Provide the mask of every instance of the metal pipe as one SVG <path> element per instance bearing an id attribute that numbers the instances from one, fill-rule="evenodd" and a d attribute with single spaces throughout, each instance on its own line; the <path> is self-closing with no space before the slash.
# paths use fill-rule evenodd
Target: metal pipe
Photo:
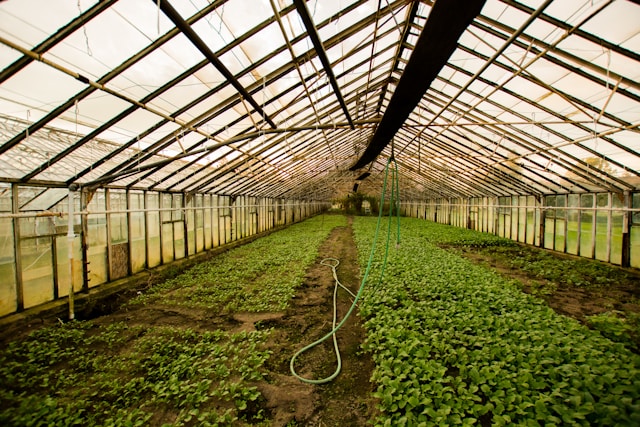
<path id="1" fill-rule="evenodd" d="M 75 316 L 74 303 L 74 245 L 75 240 L 73 214 L 74 216 L 74 194 L 77 189 L 77 185 L 72 183 L 69 187 L 68 202 L 68 231 L 67 235 L 68 245 L 69 271 L 68 310 L 69 316 L 69 320 L 74 320 Z"/>

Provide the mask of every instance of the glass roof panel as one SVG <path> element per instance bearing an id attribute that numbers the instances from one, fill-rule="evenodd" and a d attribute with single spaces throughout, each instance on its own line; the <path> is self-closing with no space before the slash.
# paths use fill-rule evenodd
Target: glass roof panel
<path id="1" fill-rule="evenodd" d="M 278 127 L 341 123 L 347 118 L 291 0 L 228 0 L 215 6 L 208 0 L 171 0 L 171 4 L 185 20 L 197 14 L 203 16 L 191 27 L 238 80 L 230 83 L 213 64 L 204 65 L 205 55 L 180 31 L 155 2 L 116 2 L 72 34 L 61 37 L 54 34 L 96 2 L 69 3 L 56 0 L 41 6 L 51 17 L 33 17 L 28 6 L 34 2 L 3 2 L 0 6 L 0 35 L 28 49 L 52 36 L 62 39 L 42 56 L 53 63 L 7 67 L 0 81 L 0 167 L 4 178 L 62 181 L 81 173 L 82 183 L 139 163 L 137 157 L 150 164 L 166 158 L 157 154 L 138 156 L 140 149 L 174 155 L 202 143 L 205 132 L 222 141 L 265 125 L 255 105 L 260 105 Z M 640 45 L 639 6 L 631 2 L 553 1 L 509 47 L 504 41 L 532 15 L 525 8 L 539 9 L 543 0 L 515 2 L 488 0 L 478 21 L 462 35 L 457 48 L 398 135 L 412 168 L 426 168 L 426 163 L 413 157 L 418 151 L 432 157 L 431 169 L 403 172 L 406 185 L 441 194 L 514 194 L 519 191 L 556 191 L 623 188 L 615 179 L 637 167 L 640 72 L 637 50 Z M 255 191 L 261 194 L 293 194 L 329 182 L 351 188 L 353 175 L 345 171 L 362 151 L 375 128 L 310 130 L 286 136 L 277 133 L 239 142 L 206 155 L 203 159 L 188 157 L 168 166 L 130 176 L 116 176 L 111 183 L 143 188 L 157 184 L 153 189 L 216 188 L 226 191 Z M 384 116 L 388 106 L 431 8 L 428 3 L 329 0 L 306 2 L 327 53 L 352 120 Z M 571 175 L 581 172 L 577 159 L 595 153 L 605 156 L 610 169 L 570 187 Z M 5 68 L 23 55 L 7 42 L 0 44 L 0 62 Z M 80 139 L 127 109 L 133 111 L 88 142 Z M 110 80 L 74 104 L 79 93 L 108 73 Z M 143 50 L 170 31 L 177 34 L 143 56 Z M 93 163 L 113 154 L 120 144 L 131 145 L 100 166 Z M 61 160 L 55 156 L 80 141 L 84 142 Z M 208 168 L 207 162 L 230 165 L 219 173 Z M 496 63 L 487 65 L 485 59 L 504 47 Z M 201 133 L 179 131 L 185 125 L 197 125 Z M 279 9 L 284 33 L 274 15 L 272 5 Z M 417 5 L 417 15 L 408 23 L 409 11 Z M 284 41 L 294 42 L 294 59 Z M 462 181 L 449 182 L 453 169 Z M 520 161 L 495 161 L 525 155 Z M 276 176 L 269 161 L 279 162 Z M 429 129 L 420 126 L 437 116 Z M 619 131 L 619 127 L 630 123 L 633 129 Z M 591 137 L 598 132 L 610 132 L 608 136 Z M 417 147 L 420 140 L 429 141 L 428 146 Z M 549 153 L 547 144 L 560 144 Z M 175 79 L 196 65 L 189 75 Z M 33 132 L 22 132 L 32 122 Z M 378 161 L 372 167 L 378 171 L 383 165 Z M 470 79 L 482 69 L 479 79 Z"/>
<path id="2" fill-rule="evenodd" d="M 51 105 L 56 105 L 72 96 L 86 87 L 86 85 L 41 63 L 37 62 L 30 64 L 0 86 L 0 98 L 3 112 L 20 117 L 26 117 L 27 110 L 48 110 Z M 39 114 L 34 111 L 35 115 Z"/>

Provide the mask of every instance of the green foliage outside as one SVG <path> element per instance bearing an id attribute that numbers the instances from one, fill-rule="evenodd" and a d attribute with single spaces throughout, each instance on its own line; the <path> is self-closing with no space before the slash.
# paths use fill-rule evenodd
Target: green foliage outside
<path id="1" fill-rule="evenodd" d="M 394 426 L 492 425 L 640 426 L 640 357 L 574 320 L 557 314 L 542 301 L 521 291 L 519 285 L 436 245 L 463 241 L 481 246 L 499 246 L 506 243 L 495 237 L 414 219 L 402 218 L 402 242 L 398 249 L 391 248 L 383 283 L 369 283 L 361 308 L 367 331 L 366 349 L 372 353 L 376 366 L 372 380 L 377 384 L 376 396 L 380 399 L 381 414 L 375 425 Z M 374 219 L 355 218 L 354 227 L 362 267 L 366 262 L 375 227 Z M 378 250 L 371 277 L 377 278 L 384 250 Z"/>
<path id="2" fill-rule="evenodd" d="M 363 206 L 368 201 L 370 211 L 369 214 L 374 215 L 378 215 L 379 211 L 379 198 L 374 196 L 370 196 L 360 192 L 353 192 L 342 198 L 335 200 L 335 203 L 340 204 L 343 208 L 344 212 L 349 215 L 365 215 L 366 213 Z"/>

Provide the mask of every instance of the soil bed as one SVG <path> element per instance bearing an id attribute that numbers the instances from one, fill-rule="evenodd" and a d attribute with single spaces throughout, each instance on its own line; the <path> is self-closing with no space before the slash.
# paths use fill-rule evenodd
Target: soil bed
<path id="1" fill-rule="evenodd" d="M 524 292 L 532 294 L 544 299 L 549 306 L 559 313 L 576 319 L 587 326 L 600 330 L 611 339 L 625 343 L 632 350 L 640 354 L 640 272 L 622 268 L 596 261 L 519 244 L 511 244 L 483 247 L 449 244 L 440 247 L 454 252 L 520 283 Z M 607 324 L 602 331 L 602 318 Z"/>
<path id="2" fill-rule="evenodd" d="M 360 285 L 357 251 L 353 238 L 352 219 L 348 218 L 348 225 L 334 228 L 327 239 L 319 246 L 317 258 L 307 270 L 302 285 L 295 289 L 295 294 L 284 311 L 243 312 L 216 306 L 182 306 L 162 298 L 149 300 L 142 304 L 126 304 L 121 295 L 112 296 L 116 300 L 101 302 L 101 307 L 113 307 L 115 311 L 109 314 L 102 311 L 85 327 L 84 337 L 91 337 L 116 325 L 123 328 L 120 333 L 125 342 L 122 347 L 114 347 L 102 339 L 83 347 L 83 351 L 105 357 L 117 357 L 128 345 L 141 337 L 158 333 L 170 334 L 169 344 L 221 332 L 232 334 L 240 334 L 255 331 L 269 331 L 264 341 L 259 344 L 259 351 L 270 353 L 261 368 L 262 378 L 246 383 L 260 392 L 260 397 L 254 400 L 247 400 L 248 406 L 240 412 L 244 417 L 236 422 L 226 422 L 220 418 L 220 425 L 239 425 L 288 426 L 366 426 L 376 415 L 376 400 L 372 398 L 373 387 L 369 380 L 375 366 L 371 357 L 361 351 L 360 344 L 365 340 L 365 333 L 356 309 L 337 335 L 342 359 L 342 372 L 333 382 L 322 385 L 305 384 L 291 375 L 288 363 L 296 351 L 328 333 L 331 328 L 334 281 L 331 269 L 319 262 L 330 256 L 340 261 L 337 271 L 340 282 L 355 293 Z M 332 340 L 328 341 L 298 357 L 296 364 L 297 373 L 308 378 L 323 378 L 334 372 L 336 363 Z M 1 334 L 2 343 L 16 342 L 27 338 L 27 333 L 59 321 L 54 320 L 27 326 L 21 333 Z M 146 421 L 145 425 L 161 425 L 181 416 L 159 409 Z M 338 321 L 347 312 L 351 304 L 351 297 L 343 290 L 338 291 Z M 228 402 L 221 400 L 216 405 L 224 410 Z M 188 292 L 188 288 L 178 289 L 177 296 Z M 179 425 L 199 425 L 194 417 L 189 423 Z M 196 335 L 179 331 L 193 331 Z M 254 283 L 247 283 L 249 290 Z"/>

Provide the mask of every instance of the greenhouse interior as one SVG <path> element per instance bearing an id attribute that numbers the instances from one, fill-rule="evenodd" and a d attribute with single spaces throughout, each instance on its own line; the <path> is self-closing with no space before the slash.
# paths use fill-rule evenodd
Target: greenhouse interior
<path id="1" fill-rule="evenodd" d="M 4 0 L 0 2 L 0 348 L 0 425 L 207 426 L 412 426 L 501 425 L 640 426 L 640 1 L 618 0 Z"/>

